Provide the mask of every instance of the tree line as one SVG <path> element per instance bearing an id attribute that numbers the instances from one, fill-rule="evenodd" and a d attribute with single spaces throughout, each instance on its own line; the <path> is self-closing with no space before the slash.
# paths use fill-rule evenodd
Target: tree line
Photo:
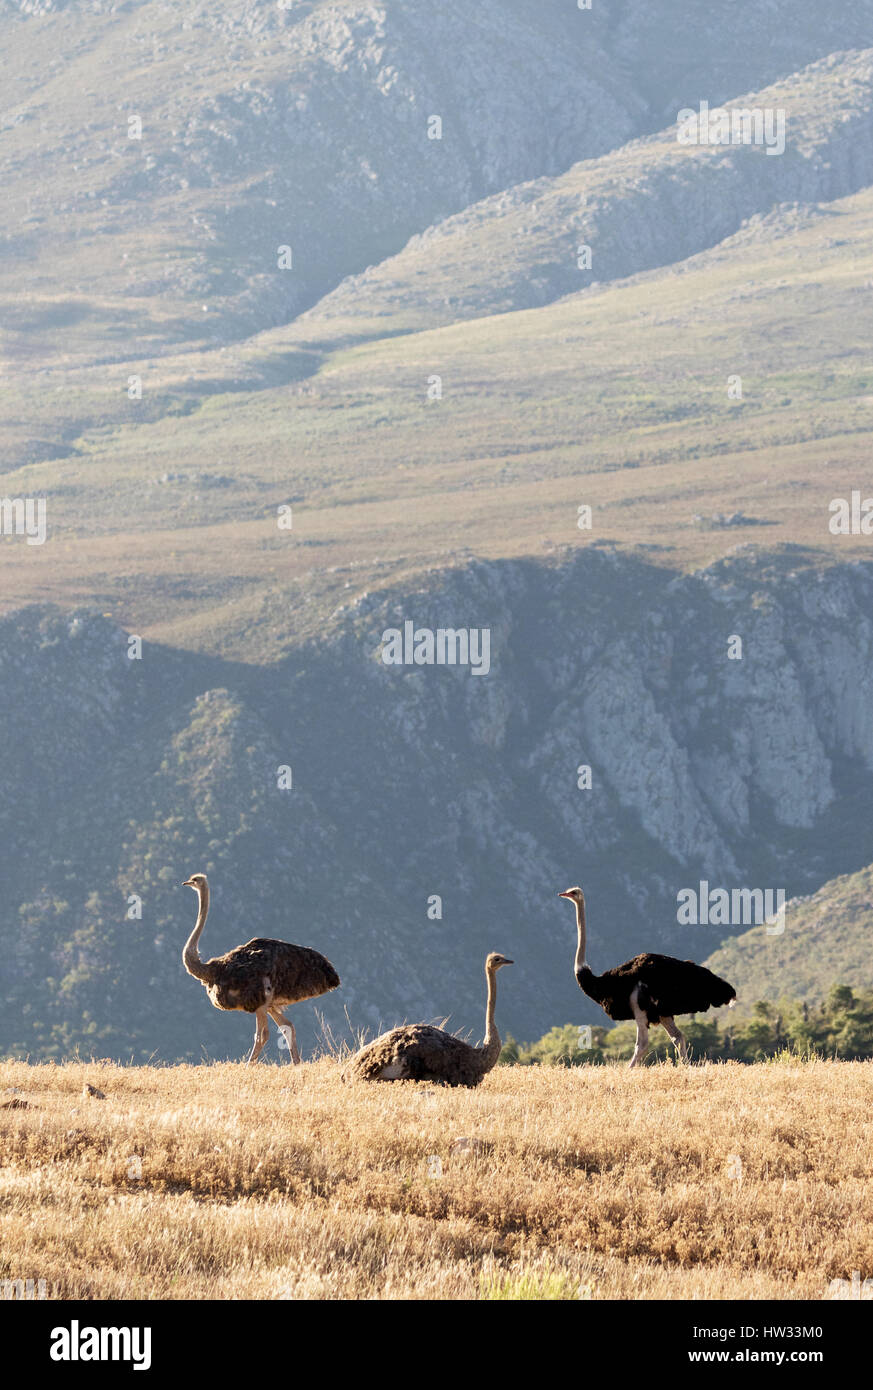
<path id="1" fill-rule="evenodd" d="M 754 1063 L 785 1054 L 859 1061 L 873 1056 L 873 991 L 857 992 L 847 985 L 835 984 L 820 1004 L 785 997 L 775 1002 L 759 1000 L 748 1013 L 737 1017 L 732 1010 L 717 1018 L 695 1017 L 682 1023 L 692 1059 Z M 612 1026 L 568 1024 L 554 1027 L 536 1042 L 524 1045 L 508 1035 L 500 1056 L 501 1065 L 595 1065 L 630 1060 L 637 1032 L 633 1021 Z M 673 1059 L 675 1049 L 662 1028 L 650 1031 L 650 1058 L 657 1060 Z"/>

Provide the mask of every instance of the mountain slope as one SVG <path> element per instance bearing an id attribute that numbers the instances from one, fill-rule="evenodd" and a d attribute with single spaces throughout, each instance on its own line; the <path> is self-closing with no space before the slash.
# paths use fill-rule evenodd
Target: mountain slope
<path id="1" fill-rule="evenodd" d="M 117 6 L 72 6 L 3 23 L 11 63 L 22 75 L 5 119 L 6 246 L 0 296 L 8 296 L 19 330 L 52 340 L 59 356 L 80 350 L 102 355 L 127 340 L 150 352 L 177 342 L 221 343 L 294 316 L 348 274 L 400 248 L 412 233 L 517 179 L 567 167 L 581 152 L 597 153 L 639 129 L 643 105 L 605 56 L 589 26 L 584 42 L 566 43 L 568 26 L 579 34 L 581 18 L 563 6 L 482 0 L 473 17 L 462 0 L 447 0 L 436 9 L 424 0 L 323 0 L 315 4 L 212 6 L 194 0 L 171 8 L 149 0 Z M 444 139 L 428 138 L 429 120 L 436 113 L 444 123 Z M 292 265 L 278 268 L 282 246 L 291 247 Z M 19 298 L 22 273 L 27 276 L 27 298 Z"/>
<path id="2" fill-rule="evenodd" d="M 873 400 L 868 348 L 873 325 L 873 191 L 821 208 L 780 210 L 696 259 L 536 309 L 319 355 L 301 380 L 285 329 L 262 335 L 244 350 L 130 364 L 115 376 L 104 368 L 44 374 L 37 393 L 26 370 L 6 375 L 8 495 L 47 495 L 49 543 L 29 548 L 14 537 L 0 546 L 4 602 L 97 600 L 131 628 L 176 643 L 274 661 L 296 632 L 319 630 L 336 606 L 366 589 L 478 555 L 515 556 L 592 542 L 644 547 L 669 566 L 703 565 L 741 543 L 802 544 L 835 562 L 866 556 L 868 538 L 829 533 L 829 502 L 861 486 L 867 459 Z M 40 411 L 38 440 L 61 432 L 68 456 L 12 468 L 31 407 Z M 142 372 L 143 400 L 130 403 L 123 392 L 128 369 Z M 276 508 L 293 502 L 294 529 L 278 531 Z M 593 507 L 591 531 L 577 530 L 579 504 Z M 730 399 L 727 387 L 734 372 L 742 378 L 743 400 Z M 442 377 L 442 400 L 427 399 L 432 374 Z"/>
<path id="3" fill-rule="evenodd" d="M 646 948 L 703 960 L 728 929 L 680 922 L 677 895 L 700 882 L 784 888 L 790 898 L 870 860 L 873 748 L 867 712 L 873 692 L 873 570 L 869 564 L 820 574 L 745 556 L 687 578 L 593 549 L 564 564 L 472 563 L 454 574 L 358 600 L 276 667 L 245 665 L 144 645 L 141 661 L 128 659 L 126 635 L 100 615 L 26 609 L 0 622 L 0 729 L 8 757 L 0 833 L 5 853 L 0 949 L 4 970 L 0 1047 L 50 1056 L 78 1044 L 114 1054 L 160 1057 L 240 1054 L 249 1040 L 250 1021 L 218 1014 L 181 968 L 181 947 L 193 920 L 194 900 L 178 886 L 193 870 L 207 871 L 216 892 L 202 950 L 216 954 L 254 935 L 278 936 L 323 949 L 338 968 L 344 988 L 318 1004 L 335 1030 L 359 1029 L 451 1013 L 452 1025 L 482 1033 L 484 954 L 499 948 L 518 962 L 501 995 L 500 1027 L 533 1038 L 558 1019 L 600 1020 L 572 978 L 574 925 L 557 890 L 581 881 L 589 894 L 590 961 L 600 970 Z M 477 678 L 466 667 L 387 667 L 378 657 L 384 631 L 411 619 L 417 626 L 490 629 L 491 671 Z M 746 647 L 742 661 L 727 660 L 726 641 L 739 623 Z M 307 1048 L 314 1042 L 316 1008 L 297 1010 Z M 592 767 L 592 789 L 578 787 L 582 764 Z"/>
<path id="4" fill-rule="evenodd" d="M 814 894 L 789 900 L 785 910 L 785 931 L 781 934 L 768 933 L 765 927 L 755 927 L 722 946 L 706 963 L 735 984 L 745 1006 L 758 999 L 778 1000 L 782 995 L 820 1002 L 835 982 L 869 990 L 871 977 L 869 945 L 870 922 L 873 917 L 873 865 L 828 881 Z"/>
<path id="5" fill-rule="evenodd" d="M 2 164 L 5 197 L 0 216 L 0 307 L 21 333 L 40 337 L 41 356 L 112 359 L 133 342 L 144 355 L 180 344 L 222 344 L 295 317 L 348 276 L 384 259 L 441 219 L 523 180 L 550 176 L 662 126 L 686 102 L 726 100 L 790 73 L 829 52 L 868 44 L 873 25 L 872 0 L 846 0 L 799 15 L 790 0 L 750 0 L 697 21 L 678 0 L 639 0 L 581 11 L 568 0 L 483 0 L 472 9 L 461 0 L 300 0 L 247 0 L 217 9 L 201 0 L 58 3 L 6 0 L 0 9 L 8 74 Z M 437 114 L 443 122 L 442 139 L 428 139 L 428 121 Z M 292 247 L 293 268 L 278 269 L 280 246 Z"/>
<path id="6" fill-rule="evenodd" d="M 242 0 L 220 8 L 200 0 L 0 0 L 8 79 L 2 115 L 0 238 L 3 496 L 46 500 L 47 543 L 0 537 L 0 732 L 3 743 L 0 1047 L 52 1057 L 77 1046 L 125 1057 L 243 1055 L 251 1021 L 217 1014 L 179 962 L 195 906 L 181 879 L 204 869 L 214 888 L 207 954 L 263 932 L 324 949 L 345 981 L 323 1010 L 337 1031 L 451 1013 L 451 1025 L 482 1031 L 482 957 L 499 948 L 519 961 L 501 993 L 500 1027 L 533 1038 L 560 1018 L 601 1019 L 572 979 L 573 916 L 554 892 L 581 879 L 589 893 L 592 962 L 599 970 L 645 948 L 704 959 L 726 932 L 680 922 L 676 895 L 702 880 L 803 894 L 872 862 L 873 583 L 868 536 L 831 533 L 831 503 L 866 488 L 873 400 L 872 0 L 804 9 L 776 0 L 692 12 L 677 0 L 620 0 L 582 12 L 570 1 Z M 680 107 L 737 100 L 742 91 L 788 108 L 788 152 L 679 149 L 670 127 Z M 385 629 L 406 623 L 490 631 L 491 671 L 384 666 L 378 652 Z M 839 931 L 831 964 L 842 967 L 865 920 L 861 902 Z M 758 935 L 737 959 L 752 986 L 772 946 Z M 300 1010 L 303 1045 L 316 1038 L 316 1008 Z M 596 257 L 588 278 L 575 263 L 580 240 Z M 143 638 L 142 660 L 129 660 L 128 633 Z"/>
<path id="7" fill-rule="evenodd" d="M 763 145 L 693 146 L 678 144 L 676 122 L 657 136 L 575 165 L 565 173 L 515 186 L 448 219 L 412 240 L 402 252 L 343 284 L 306 315 L 303 323 L 338 320 L 348 334 L 358 319 L 370 334 L 434 327 L 470 317 L 534 307 L 588 287 L 658 266 L 682 261 L 736 232 L 742 222 L 781 203 L 830 201 L 873 183 L 873 49 L 830 57 L 766 89 L 730 100 L 725 109 L 782 110 L 786 119 L 786 152 L 772 156 Z M 590 246 L 591 265 L 579 265 L 579 247 Z"/>

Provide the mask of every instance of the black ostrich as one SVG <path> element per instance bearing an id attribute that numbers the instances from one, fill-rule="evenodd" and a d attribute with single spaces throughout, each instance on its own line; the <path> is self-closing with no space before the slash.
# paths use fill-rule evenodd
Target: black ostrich
<path id="1" fill-rule="evenodd" d="M 642 1060 L 648 1048 L 648 1028 L 661 1023 L 679 1051 L 682 1061 L 687 1061 L 687 1042 L 673 1019 L 678 1014 L 705 1012 L 709 1008 L 733 1004 L 737 996 L 733 986 L 706 968 L 691 961 L 654 953 L 643 953 L 597 977 L 586 964 L 586 926 L 584 893 L 578 886 L 558 894 L 574 902 L 577 916 L 578 942 L 574 966 L 576 979 L 581 989 L 590 997 L 598 1002 L 610 1018 L 617 1021 L 635 1019 L 637 1026 L 636 1046 L 630 1065 L 631 1069 Z"/>

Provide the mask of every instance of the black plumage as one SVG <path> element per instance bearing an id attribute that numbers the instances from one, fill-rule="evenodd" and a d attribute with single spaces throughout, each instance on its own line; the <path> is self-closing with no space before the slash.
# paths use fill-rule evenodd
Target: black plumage
<path id="1" fill-rule="evenodd" d="M 602 1007 L 607 1016 L 616 1021 L 633 1020 L 637 1023 L 637 1044 L 630 1064 L 633 1068 L 643 1059 L 648 1047 L 648 1027 L 661 1024 L 675 1044 L 684 1062 L 687 1058 L 687 1043 L 675 1021 L 675 1015 L 704 1012 L 710 1008 L 731 1005 L 737 996 L 734 987 L 708 969 L 693 962 L 655 953 L 643 953 L 600 975 L 595 975 L 587 964 L 585 902 L 582 888 L 576 887 L 559 894 L 573 902 L 576 908 L 578 940 L 574 969 L 577 982 L 582 990 Z"/>
<path id="2" fill-rule="evenodd" d="M 736 997 L 734 987 L 705 967 L 693 962 L 655 953 L 643 953 L 622 964 L 596 976 L 586 964 L 576 970 L 576 979 L 581 989 L 599 1004 L 610 1018 L 616 1021 L 630 1020 L 635 1017 L 630 1001 L 632 990 L 637 989 L 637 1003 L 651 1025 L 656 1025 L 664 1017 L 701 1012 L 728 1004 Z"/>

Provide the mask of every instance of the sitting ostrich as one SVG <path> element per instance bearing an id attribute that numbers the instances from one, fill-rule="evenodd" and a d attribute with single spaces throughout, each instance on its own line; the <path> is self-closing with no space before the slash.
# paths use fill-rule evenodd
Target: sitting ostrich
<path id="1" fill-rule="evenodd" d="M 424 1024 L 403 1025 L 387 1032 L 366 1045 L 352 1058 L 343 1074 L 343 1079 L 361 1079 L 369 1081 L 420 1080 L 469 1087 L 477 1086 L 497 1062 L 502 1046 L 494 1022 L 496 995 L 496 973 L 503 966 L 515 963 L 499 953 L 489 953 L 485 962 L 487 986 L 486 1031 L 482 1046 L 475 1047 L 439 1028 Z"/>
<path id="2" fill-rule="evenodd" d="M 706 968 L 691 961 L 653 953 L 643 953 L 599 976 L 594 975 L 586 962 L 586 923 L 584 894 L 579 886 L 558 894 L 575 903 L 577 922 L 578 942 L 574 966 L 577 982 L 585 993 L 600 1004 L 607 1016 L 616 1021 L 634 1019 L 637 1026 L 636 1046 L 630 1065 L 631 1069 L 643 1060 L 648 1048 L 648 1026 L 662 1025 L 679 1051 L 682 1061 L 687 1061 L 687 1042 L 673 1019 L 676 1014 L 704 1012 L 711 1006 L 733 1005 L 736 995 L 734 987 Z"/>
<path id="3" fill-rule="evenodd" d="M 290 1060 L 297 1065 L 300 1061 L 294 1024 L 282 1011 L 285 1006 L 320 996 L 340 986 L 340 979 L 332 964 L 317 950 L 267 938 L 255 938 L 219 957 L 202 962 L 198 949 L 198 942 L 206 922 L 209 905 L 209 889 L 206 874 L 196 873 L 183 883 L 198 893 L 199 909 L 195 926 L 184 948 L 183 963 L 187 972 L 203 983 L 214 1006 L 218 1009 L 254 1013 L 256 1020 L 255 1040 L 246 1065 L 257 1060 L 269 1038 L 268 1015 L 273 1018 L 288 1045 Z"/>

